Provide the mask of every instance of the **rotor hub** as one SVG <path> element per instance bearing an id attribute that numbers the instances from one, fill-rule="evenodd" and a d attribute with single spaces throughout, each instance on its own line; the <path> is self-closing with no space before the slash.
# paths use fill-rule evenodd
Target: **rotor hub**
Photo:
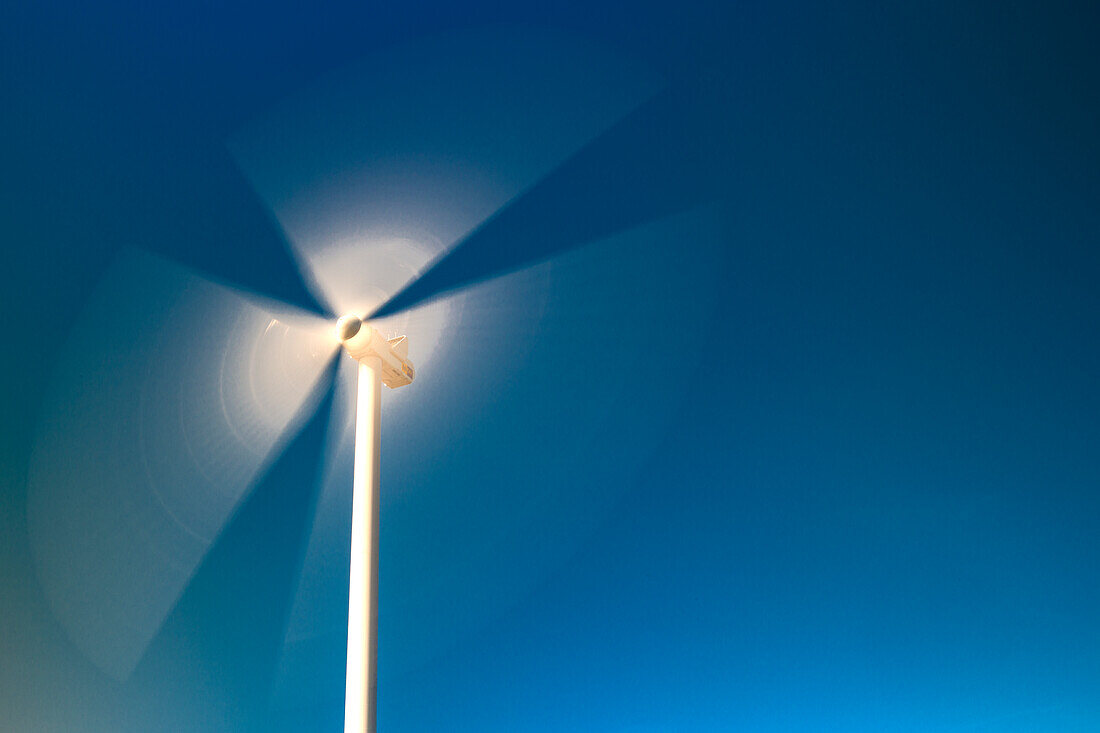
<path id="1" fill-rule="evenodd" d="M 405 336 L 385 337 L 373 325 L 365 324 L 357 315 L 349 314 L 338 319 L 336 326 L 336 334 L 340 340 L 346 353 L 357 361 L 376 360 L 380 367 L 380 377 L 382 382 L 392 388 L 404 386 L 412 382 L 415 376 L 415 369 L 408 357 L 408 342 Z"/>
<path id="2" fill-rule="evenodd" d="M 357 316 L 353 314 L 347 314 L 338 319 L 336 326 L 336 331 L 340 340 L 345 342 L 354 337 L 360 330 L 362 326 L 362 320 Z"/>

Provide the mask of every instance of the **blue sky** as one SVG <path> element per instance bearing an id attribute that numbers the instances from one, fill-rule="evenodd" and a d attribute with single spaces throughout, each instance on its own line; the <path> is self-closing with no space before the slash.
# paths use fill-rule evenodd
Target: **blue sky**
<path id="1" fill-rule="evenodd" d="M 291 220 L 239 158 L 242 135 L 325 80 L 398 48 L 519 27 L 576 37 L 642 69 L 664 89 L 543 188 L 538 199 L 481 238 L 488 255 L 458 264 L 452 276 L 474 285 L 453 297 L 443 338 L 408 395 L 385 403 L 379 713 L 380 730 L 811 731 L 1087 731 L 1100 725 L 1096 530 L 1100 529 L 1097 366 L 1098 156 L 1094 14 L 1084 7 L 939 3 L 895 9 L 853 2 L 803 8 L 794 4 L 560 5 L 551 10 L 491 4 L 174 9 L 122 3 L 9 7 L 3 20 L 4 166 L 0 214 L 6 281 L 1 301 L 7 341 L 0 423 L 0 718 L 16 731 L 341 730 L 342 698 L 339 512 L 328 544 L 308 555 L 340 391 L 322 397 L 317 413 L 258 478 L 131 675 L 120 681 L 91 663 L 55 616 L 40 580 L 27 500 L 35 447 L 43 441 L 51 381 L 63 364 L 80 391 L 97 394 L 96 380 L 64 346 L 119 254 L 136 248 L 232 287 L 317 310 L 272 219 Z M 527 175 L 569 135 L 548 125 L 538 150 L 520 134 L 493 146 L 480 129 L 460 127 L 445 145 L 474 144 L 501 174 Z M 524 265 L 515 273 L 484 281 L 470 274 L 503 251 Z M 124 336 L 94 364 L 144 353 Z M 573 68 L 564 63 L 545 82 L 566 100 Z M 287 644 L 304 617 L 316 620 L 311 643 Z M 400 125 L 372 155 L 400 154 Z M 283 187 L 308 200 L 311 187 L 286 177 Z M 314 556 L 327 557 L 329 576 L 310 575 Z"/>

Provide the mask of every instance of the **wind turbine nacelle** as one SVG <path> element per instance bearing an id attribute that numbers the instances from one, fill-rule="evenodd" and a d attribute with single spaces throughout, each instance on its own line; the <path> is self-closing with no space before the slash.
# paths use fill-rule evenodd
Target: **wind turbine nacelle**
<path id="1" fill-rule="evenodd" d="M 359 361 L 373 356 L 381 361 L 381 381 L 390 388 L 396 388 L 410 384 L 415 377 L 415 369 L 408 357 L 408 339 L 404 336 L 387 339 L 375 328 L 353 315 L 346 315 L 337 321 L 337 333 L 348 355 Z"/>

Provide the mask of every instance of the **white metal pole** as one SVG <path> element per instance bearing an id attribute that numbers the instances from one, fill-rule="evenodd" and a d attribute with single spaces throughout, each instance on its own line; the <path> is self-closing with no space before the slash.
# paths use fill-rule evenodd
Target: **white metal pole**
<path id="1" fill-rule="evenodd" d="M 381 360 L 375 356 L 367 356 L 360 361 L 357 394 L 352 523 L 350 586 L 346 676 L 345 733 L 376 733 L 377 608 L 378 588 L 378 543 L 380 488 Z"/>

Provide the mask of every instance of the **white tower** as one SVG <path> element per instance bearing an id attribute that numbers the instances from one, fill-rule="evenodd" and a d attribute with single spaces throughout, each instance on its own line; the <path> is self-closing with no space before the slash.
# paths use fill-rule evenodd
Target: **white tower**
<path id="1" fill-rule="evenodd" d="M 410 384 L 415 376 L 414 367 L 407 357 L 407 341 L 404 336 L 387 340 L 375 329 L 354 315 L 346 315 L 338 320 L 337 333 L 348 354 L 359 362 L 356 410 L 350 580 L 345 709 L 345 733 L 376 733 L 378 571 L 380 479 L 381 384 L 394 388 Z"/>

